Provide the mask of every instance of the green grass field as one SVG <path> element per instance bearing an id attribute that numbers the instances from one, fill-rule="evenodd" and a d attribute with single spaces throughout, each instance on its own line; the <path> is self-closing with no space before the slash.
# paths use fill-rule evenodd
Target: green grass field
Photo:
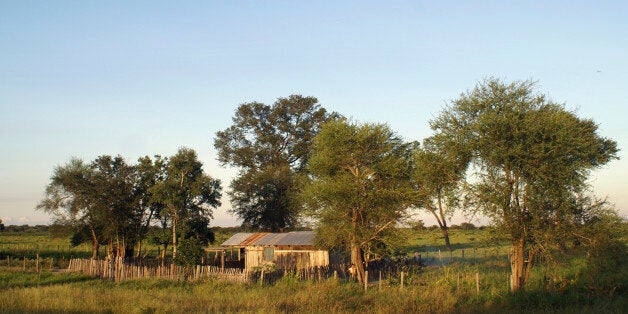
<path id="1" fill-rule="evenodd" d="M 247 284 L 232 284 L 208 278 L 196 281 L 146 279 L 117 282 L 89 278 L 85 275 L 60 271 L 43 262 L 38 274 L 30 264 L 24 271 L 19 251 L 8 254 L 4 252 L 5 259 L 0 260 L 0 312 L 105 312 L 128 313 L 177 312 L 310 312 L 314 313 L 347 312 L 403 313 L 412 312 L 446 313 L 451 312 L 556 312 L 623 313 L 628 306 L 625 295 L 593 296 L 576 281 L 585 264 L 582 257 L 574 256 L 552 270 L 537 266 L 524 292 L 513 295 L 509 291 L 509 270 L 504 243 L 491 243 L 487 230 L 452 230 L 452 241 L 455 249 L 451 257 L 444 251 L 439 231 L 412 231 L 410 239 L 403 250 L 409 254 L 419 250 L 424 256 L 437 257 L 440 249 L 443 262 L 437 259 L 430 266 L 406 275 L 403 289 L 397 278 L 389 278 L 382 283 L 381 290 L 377 282 L 371 283 L 367 292 L 358 283 L 329 279 L 321 282 L 298 281 L 288 276 L 271 285 Z M 44 234 L 0 234 L 0 246 L 15 242 L 38 244 L 40 248 L 64 244 L 62 239 L 50 239 Z M 546 276 L 549 270 L 554 277 L 552 291 L 548 293 Z M 480 294 L 476 290 L 476 272 L 480 277 Z M 7 263 L 9 256 L 13 258 L 11 266 Z M 463 248 L 466 256 L 462 260 Z"/>

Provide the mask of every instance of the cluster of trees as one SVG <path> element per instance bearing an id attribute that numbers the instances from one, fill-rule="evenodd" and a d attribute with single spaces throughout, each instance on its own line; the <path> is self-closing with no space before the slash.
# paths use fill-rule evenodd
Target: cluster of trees
<path id="1" fill-rule="evenodd" d="M 158 224 L 163 232 L 154 235 L 153 240 L 163 245 L 163 255 L 170 244 L 175 258 L 179 239 L 194 239 L 207 242 L 214 239 L 208 227 L 212 214 L 212 209 L 220 205 L 221 189 L 220 181 L 211 177 L 204 173 L 195 151 L 182 147 L 176 154 L 170 157 L 142 157 L 134 164 L 129 164 L 120 156 L 103 155 L 88 163 L 76 158 L 71 159 L 67 164 L 56 168 L 46 189 L 46 196 L 37 207 L 55 216 L 55 224 L 67 226 L 73 231 L 72 244 L 91 242 L 93 257 L 96 258 L 101 245 L 107 245 L 109 257 L 119 257 L 132 256 L 137 245 L 141 252 L 141 244 L 147 237 L 150 225 Z"/>
<path id="2" fill-rule="evenodd" d="M 597 126 L 592 120 L 579 118 L 575 113 L 537 93 L 531 81 L 506 83 L 496 79 L 487 79 L 449 104 L 430 124 L 435 133 L 421 143 L 405 142 L 384 124 L 362 124 L 349 121 L 338 114 L 327 114 L 314 98 L 297 96 L 281 99 L 271 106 L 255 103 L 240 105 L 230 128 L 218 133 L 215 144 L 222 164 L 239 167 L 241 171 L 231 185 L 230 194 L 235 213 L 250 227 L 266 230 L 280 230 L 296 226 L 303 217 L 316 226 L 318 242 L 323 245 L 348 248 L 359 279 L 363 281 L 365 252 L 395 244 L 396 224 L 408 216 L 410 209 L 423 209 L 434 216 L 449 248 L 447 218 L 457 209 L 478 211 L 487 216 L 508 235 L 511 243 L 511 267 L 514 291 L 524 286 L 535 259 L 542 254 L 549 255 L 589 219 L 601 215 L 602 202 L 587 197 L 588 189 L 586 181 L 591 171 L 617 158 L 616 142 L 598 135 Z"/>
<path id="3" fill-rule="evenodd" d="M 619 157 L 615 141 L 599 136 L 594 121 L 577 117 L 575 113 L 537 93 L 531 81 L 507 83 L 489 78 L 454 100 L 430 123 L 434 133 L 420 143 L 404 141 L 385 124 L 353 122 L 321 107 L 316 98 L 294 95 L 279 99 L 271 105 L 254 102 L 239 105 L 232 126 L 217 133 L 214 144 L 221 165 L 239 168 L 238 176 L 230 183 L 231 211 L 239 217 L 247 229 L 281 231 L 310 223 L 316 227 L 318 244 L 330 247 L 343 247 L 349 251 L 360 281 L 364 280 L 365 254 L 395 245 L 399 239 L 396 226 L 407 218 L 415 208 L 432 213 L 450 248 L 447 220 L 456 209 L 475 210 L 491 218 L 495 226 L 503 228 L 511 243 L 511 267 L 514 291 L 524 286 L 536 258 L 541 255 L 550 256 L 568 240 L 582 235 L 591 222 L 610 215 L 604 203 L 588 197 L 587 179 L 591 171 Z M 204 174 L 194 152 L 188 149 L 183 149 L 170 158 L 141 158 L 136 165 L 127 165 L 121 157 L 101 156 L 89 164 L 75 159 L 56 169 L 40 208 L 55 214 L 57 221 L 75 227 L 77 238 L 91 239 L 95 252 L 103 242 L 121 255 L 145 238 L 148 226 L 158 222 L 172 237 L 161 239 L 165 249 L 171 243 L 175 256 L 179 238 L 203 239 L 213 208 L 220 204 L 220 182 Z"/>

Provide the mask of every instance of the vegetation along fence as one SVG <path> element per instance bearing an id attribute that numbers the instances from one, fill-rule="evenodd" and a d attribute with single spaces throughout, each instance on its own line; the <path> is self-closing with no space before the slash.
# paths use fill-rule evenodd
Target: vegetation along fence
<path id="1" fill-rule="evenodd" d="M 119 260 L 115 261 L 105 260 L 83 259 L 70 259 L 68 269 L 70 271 L 77 271 L 95 277 L 118 281 L 122 280 L 139 278 L 196 279 L 203 277 L 212 277 L 234 282 L 247 282 L 247 273 L 238 268 L 223 268 L 215 266 L 203 266 L 199 265 L 191 267 L 178 266 L 173 264 L 166 266 L 149 266 L 133 265 L 124 263 Z"/>

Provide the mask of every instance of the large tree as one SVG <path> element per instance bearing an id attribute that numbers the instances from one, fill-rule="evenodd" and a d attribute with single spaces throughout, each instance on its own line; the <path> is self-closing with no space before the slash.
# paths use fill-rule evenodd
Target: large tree
<path id="1" fill-rule="evenodd" d="M 178 240 L 181 234 L 185 235 L 191 228 L 192 222 L 203 221 L 207 225 L 212 217 L 212 209 L 220 205 L 221 189 L 220 180 L 212 178 L 203 172 L 201 163 L 198 159 L 195 151 L 188 148 L 181 148 L 175 155 L 169 158 L 165 171 L 165 178 L 153 186 L 150 190 L 153 202 L 163 204 L 164 208 L 160 213 L 163 221 L 169 221 L 172 233 L 173 258 L 176 258 Z"/>
<path id="2" fill-rule="evenodd" d="M 458 154 L 459 150 L 454 150 L 451 144 L 446 148 L 444 144 L 438 137 L 432 137 L 425 140 L 423 146 L 415 149 L 413 156 L 413 164 L 412 179 L 416 192 L 416 197 L 413 206 L 423 208 L 434 216 L 443 235 L 447 249 L 451 250 L 447 221 L 459 206 L 461 202 L 460 192 L 461 182 L 467 167 L 468 158 L 463 154 Z"/>
<path id="3" fill-rule="evenodd" d="M 577 207 L 574 203 L 587 187 L 586 181 L 591 170 L 599 167 L 617 157 L 616 142 L 598 135 L 597 126 L 592 120 L 580 118 L 560 104 L 549 101 L 545 96 L 535 92 L 534 83 L 529 81 L 508 83 L 495 79 L 490 79 L 480 83 L 472 90 L 462 94 L 447 107 L 431 124 L 437 135 L 469 156 L 476 172 L 469 177 L 470 195 L 480 210 L 508 232 L 511 244 L 510 258 L 513 290 L 517 291 L 523 288 L 535 258 L 544 248 L 543 243 L 549 239 L 561 236 L 555 230 L 568 230 L 569 217 Z"/>
<path id="4" fill-rule="evenodd" d="M 218 159 L 223 166 L 227 165 L 239 168 L 238 176 L 231 182 L 229 195 L 233 206 L 232 211 L 243 221 L 243 225 L 251 228 L 276 231 L 297 226 L 300 205 L 296 195 L 303 180 L 313 138 L 319 132 L 321 124 L 333 118 L 337 114 L 330 114 L 320 106 L 316 98 L 293 95 L 286 98 L 280 98 L 270 106 L 257 102 L 241 104 L 233 117 L 233 125 L 225 130 L 217 132 L 214 145 L 219 154 Z"/>
<path id="5" fill-rule="evenodd" d="M 45 198 L 38 204 L 37 209 L 42 210 L 53 215 L 55 224 L 70 226 L 77 233 L 81 235 L 86 233 L 92 245 L 92 257 L 97 258 L 98 251 L 102 240 L 102 231 L 103 223 L 98 219 L 97 210 L 93 205 L 95 189 L 94 184 L 91 178 L 93 174 L 93 170 L 81 160 L 77 158 L 72 158 L 68 163 L 62 166 L 58 166 L 54 169 L 50 184 L 46 187 Z"/>
<path id="6" fill-rule="evenodd" d="M 389 237 L 395 230 L 396 223 L 404 217 L 413 193 L 409 179 L 411 167 L 410 157 L 411 153 L 410 145 L 405 143 L 385 125 L 377 124 L 354 124 L 341 120 L 326 123 L 315 139 L 312 156 L 308 164 L 313 179 L 304 192 L 304 199 L 308 200 L 310 213 L 317 223 L 317 238 L 320 244 L 329 247 L 344 247 L 350 250 L 352 263 L 356 270 L 358 280 L 364 283 L 364 253 L 372 245 L 388 244 Z"/>
<path id="7" fill-rule="evenodd" d="M 135 168 L 127 164 L 121 156 L 114 157 L 107 155 L 98 157 L 88 165 L 79 159 L 73 158 L 66 165 L 57 167 L 46 190 L 46 196 L 37 207 L 55 216 L 55 223 L 71 226 L 74 230 L 73 243 L 77 244 L 83 242 L 87 238 L 91 240 L 93 258 L 97 257 L 99 247 L 103 242 L 109 245 L 109 254 L 123 257 L 127 251 L 127 247 L 132 249 L 134 244 L 138 239 L 138 229 L 142 214 L 141 210 L 137 205 L 137 199 L 135 193 Z"/>
<path id="8" fill-rule="evenodd" d="M 95 159 L 90 166 L 93 170 L 90 179 L 93 188 L 92 201 L 93 214 L 102 224 L 101 228 L 104 240 L 107 241 L 110 256 L 124 257 L 132 252 L 135 244 L 139 239 L 143 213 L 143 209 L 138 206 L 135 190 L 136 184 L 136 169 L 130 165 L 120 156 L 113 157 L 108 155 L 103 155 Z"/>

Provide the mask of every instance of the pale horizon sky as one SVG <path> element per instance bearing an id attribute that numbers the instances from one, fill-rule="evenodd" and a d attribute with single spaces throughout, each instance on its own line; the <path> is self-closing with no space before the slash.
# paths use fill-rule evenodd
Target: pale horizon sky
<path id="1" fill-rule="evenodd" d="M 214 133 L 229 126 L 237 105 L 256 100 L 269 104 L 277 98 L 297 94 L 317 97 L 324 107 L 359 121 L 386 123 L 407 140 L 420 140 L 432 134 L 427 123 L 449 102 L 484 78 L 497 77 L 506 80 L 537 80 L 539 91 L 599 124 L 600 135 L 617 140 L 621 158 L 594 172 L 590 181 L 596 196 L 609 198 L 626 218 L 628 214 L 628 164 L 624 150 L 628 142 L 626 91 L 628 84 L 628 3 L 620 1 L 385 1 L 223 1 L 133 1 L 0 1 L 0 218 L 7 224 L 48 224 L 49 216 L 33 209 L 42 198 L 54 168 L 74 156 L 90 161 L 102 154 L 121 155 L 131 162 L 144 155 L 172 155 L 182 145 L 196 150 L 208 175 L 221 179 L 226 190 L 236 171 L 219 167 L 213 147 Z M 225 192 L 223 206 L 215 211 L 213 225 L 238 225 L 236 218 L 227 213 L 229 203 Z M 427 225 L 435 224 L 432 216 L 422 215 Z M 453 223 L 466 221 L 459 215 Z"/>

